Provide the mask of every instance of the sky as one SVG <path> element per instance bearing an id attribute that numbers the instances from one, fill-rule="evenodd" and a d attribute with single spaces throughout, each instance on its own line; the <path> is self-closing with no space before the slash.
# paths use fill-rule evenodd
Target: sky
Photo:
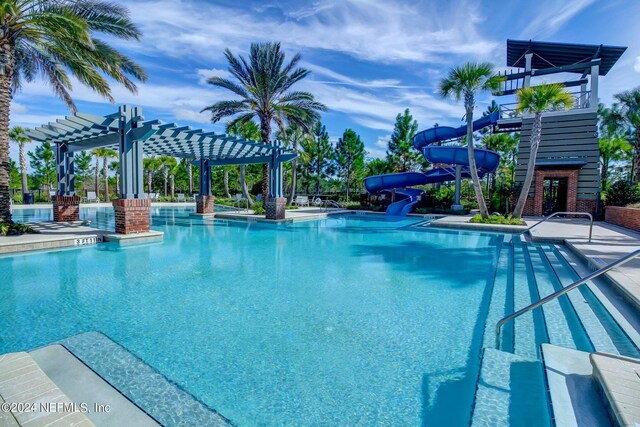
<path id="1" fill-rule="evenodd" d="M 369 157 L 383 157 L 397 115 L 408 107 L 422 130 L 435 124 L 457 126 L 462 124 L 463 108 L 460 103 L 440 98 L 437 87 L 449 68 L 467 61 L 490 61 L 500 70 L 506 69 L 506 39 L 514 39 L 628 46 L 627 50 L 609 74 L 600 80 L 600 102 L 611 103 L 615 93 L 640 85 L 640 0 L 523 0 L 498 1 L 447 0 L 415 1 L 381 0 L 265 1 L 139 0 L 135 2 L 119 1 L 130 9 L 132 18 L 144 34 L 141 42 L 113 40 L 109 41 L 145 68 L 150 76 L 147 82 L 138 84 L 138 94 L 132 94 L 114 83 L 112 87 L 116 104 L 111 104 L 78 83 L 74 84 L 72 93 L 80 112 L 102 115 L 115 112 L 120 104 L 142 106 L 145 119 L 159 119 L 208 130 L 223 131 L 223 124 L 211 124 L 209 115 L 200 112 L 205 106 L 234 97 L 227 91 L 206 84 L 209 76 L 229 76 L 224 51 L 226 47 L 236 54 L 245 56 L 252 42 L 279 41 L 288 56 L 301 52 L 302 66 L 313 72 L 296 88 L 309 91 L 329 108 L 321 118 L 334 142 L 349 128 L 354 129 L 363 138 Z M 12 102 L 11 124 L 34 127 L 68 114 L 66 105 L 54 96 L 43 80 L 24 85 Z M 492 97 L 485 95 L 478 98 L 476 115 L 485 110 Z M 12 157 L 17 160 L 17 150 L 12 147 Z"/>

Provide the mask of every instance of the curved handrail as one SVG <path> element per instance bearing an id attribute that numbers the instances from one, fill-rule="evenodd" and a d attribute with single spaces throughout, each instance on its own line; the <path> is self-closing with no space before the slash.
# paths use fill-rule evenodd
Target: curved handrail
<path id="1" fill-rule="evenodd" d="M 322 209 L 326 210 L 330 207 L 336 208 L 340 208 L 344 209 L 344 206 L 339 203 L 329 199 L 326 199 L 321 201 L 321 211 Z"/>
<path id="2" fill-rule="evenodd" d="M 533 309 L 534 309 L 554 299 L 567 293 L 573 289 L 578 287 L 606 273 L 610 270 L 626 263 L 636 257 L 640 256 L 640 249 L 639 249 L 623 257 L 576 281 L 564 288 L 543 298 L 538 301 L 503 318 L 496 323 L 496 348 L 499 349 L 501 336 L 501 327 L 506 323 Z"/>
<path id="3" fill-rule="evenodd" d="M 593 221 L 593 217 L 590 213 L 584 212 L 555 212 L 548 216 L 526 229 L 522 231 L 519 235 L 522 235 L 539 225 L 554 217 L 558 215 L 568 215 L 585 216 L 590 219 L 590 224 L 588 242 L 590 243 L 592 239 Z"/>

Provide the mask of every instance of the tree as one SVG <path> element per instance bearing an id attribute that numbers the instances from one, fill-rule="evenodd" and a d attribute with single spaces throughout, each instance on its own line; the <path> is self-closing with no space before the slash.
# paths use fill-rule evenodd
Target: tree
<path id="1" fill-rule="evenodd" d="M 619 111 L 620 117 L 624 119 L 628 125 L 628 126 L 632 128 L 632 139 L 634 152 L 633 163 L 633 181 L 637 183 L 640 182 L 640 87 L 614 95 L 619 104 Z"/>
<path id="2" fill-rule="evenodd" d="M 136 86 L 130 77 L 145 80 L 147 75 L 141 67 L 103 41 L 94 36 L 99 32 L 109 37 L 130 40 L 139 40 L 142 34 L 129 18 L 128 10 L 124 7 L 110 2 L 87 0 L 3 0 L 0 4 L 0 21 L 2 27 L 0 37 L 0 222 L 11 222 L 8 185 L 9 175 L 9 134 L 11 100 L 24 81 L 31 82 L 36 76 L 42 76 L 52 88 L 55 94 L 63 100 L 74 113 L 75 106 L 70 93 L 72 75 L 83 84 L 114 103 L 108 78 L 114 80 L 132 92 L 136 93 Z"/>
<path id="3" fill-rule="evenodd" d="M 40 146 L 36 147 L 34 152 L 27 152 L 30 159 L 30 165 L 34 172 L 34 177 L 39 187 L 45 186 L 47 190 L 50 190 L 56 182 L 56 163 L 55 154 L 49 142 L 45 141 Z"/>
<path id="4" fill-rule="evenodd" d="M 337 143 L 335 151 L 335 157 L 338 173 L 344 181 L 347 202 L 349 201 L 351 185 L 357 179 L 361 178 L 361 175 L 364 170 L 364 158 L 366 153 L 364 148 L 364 144 L 359 136 L 352 129 L 347 129 Z"/>
<path id="5" fill-rule="evenodd" d="M 525 178 L 513 215 L 516 218 L 520 218 L 523 212 L 533 178 L 538 149 L 541 140 L 542 126 L 542 113 L 551 109 L 570 109 L 574 103 L 574 99 L 572 95 L 566 91 L 562 85 L 558 84 L 547 84 L 538 86 L 523 88 L 517 91 L 517 106 L 516 110 L 518 113 L 533 114 L 533 123 L 530 140 L 530 151 Z"/>
<path id="6" fill-rule="evenodd" d="M 365 177 L 377 175 L 387 174 L 393 172 L 393 166 L 389 162 L 378 158 L 374 158 L 367 161 L 365 165 Z"/>
<path id="7" fill-rule="evenodd" d="M 118 154 L 116 151 L 110 149 L 104 148 L 97 148 L 93 150 L 94 157 L 96 155 L 96 168 L 99 168 L 98 159 L 102 159 L 103 164 L 102 168 L 102 172 L 104 181 L 104 199 L 106 203 L 110 200 L 109 193 L 108 173 L 109 169 L 109 158 L 117 158 Z M 98 174 L 96 170 L 96 182 L 98 181 Z M 97 189 L 98 185 L 96 184 L 96 195 L 98 194 Z"/>
<path id="8" fill-rule="evenodd" d="M 303 166 L 303 173 L 307 182 L 315 187 L 315 194 L 319 195 L 321 191 L 322 182 L 327 179 L 332 171 L 332 159 L 333 149 L 325 126 L 319 120 L 313 128 L 311 138 L 307 138 L 301 141 L 301 146 L 300 159 Z"/>
<path id="9" fill-rule="evenodd" d="M 319 119 L 319 111 L 324 111 L 326 107 L 315 100 L 312 94 L 304 91 L 291 91 L 291 87 L 306 77 L 311 71 L 297 67 L 302 57 L 297 53 L 285 66 L 285 54 L 281 51 L 280 43 L 252 43 L 248 59 L 234 56 L 230 50 L 226 48 L 225 55 L 229 63 L 228 70 L 236 81 L 220 77 L 212 77 L 207 80 L 209 84 L 226 89 L 237 95 L 240 99 L 220 101 L 204 109 L 210 113 L 213 124 L 225 117 L 237 116 L 230 122 L 231 126 L 239 123 L 244 124 L 257 117 L 260 125 L 262 143 L 270 144 L 272 126 L 274 122 L 281 131 L 285 130 L 287 124 L 296 124 L 306 129 Z M 262 194 L 265 201 L 268 194 L 269 170 L 267 164 L 263 164 Z"/>
<path id="10" fill-rule="evenodd" d="M 91 163 L 92 159 L 91 155 L 85 151 L 82 151 L 74 155 L 74 171 L 76 179 L 80 185 L 84 188 L 84 183 L 92 176 L 93 170 Z"/>
<path id="11" fill-rule="evenodd" d="M 21 175 L 21 180 L 22 194 L 28 193 L 27 161 L 26 160 L 25 145 L 31 142 L 31 140 L 26 134 L 27 129 L 23 128 L 19 126 L 14 126 L 9 132 L 9 140 L 13 142 L 19 146 L 19 159 Z"/>
<path id="12" fill-rule="evenodd" d="M 176 167 L 177 163 L 176 159 L 172 157 L 164 155 L 157 158 L 159 165 L 159 169 L 162 173 L 164 182 L 164 197 L 166 198 L 168 194 L 168 183 L 169 173 L 172 169 Z"/>
<path id="13" fill-rule="evenodd" d="M 119 198 L 120 190 L 120 180 L 119 182 L 120 174 L 120 162 L 117 160 L 113 161 L 111 161 L 108 166 L 109 170 L 114 172 L 115 180 L 115 192 L 118 196 Z"/>
<path id="14" fill-rule="evenodd" d="M 516 164 L 515 159 L 519 142 L 519 134 L 503 133 L 492 133 L 486 135 L 482 138 L 482 142 L 486 149 L 497 152 L 500 156 L 500 166 L 507 166 L 513 174 L 515 171 Z M 491 197 L 491 192 L 496 185 L 493 185 L 488 187 L 489 197 Z M 487 174 L 487 178 L 488 180 L 491 174 Z"/>
<path id="15" fill-rule="evenodd" d="M 473 134 L 473 113 L 475 106 L 475 96 L 479 93 L 489 91 L 494 91 L 499 89 L 502 78 L 494 74 L 494 68 L 492 64 L 488 63 L 474 63 L 468 62 L 461 66 L 455 67 L 449 70 L 448 76 L 440 82 L 439 89 L 442 96 L 446 98 L 453 98 L 457 101 L 464 99 L 467 129 L 466 142 L 467 140 L 469 170 L 472 178 L 475 193 L 481 215 L 485 218 L 488 218 L 488 212 L 484 198 L 475 160 L 475 156 Z"/>
<path id="16" fill-rule="evenodd" d="M 143 160 L 143 168 L 146 174 L 147 178 L 148 189 L 148 193 L 152 193 L 152 183 L 154 174 L 160 169 L 161 165 L 158 158 L 150 157 Z"/>
<path id="17" fill-rule="evenodd" d="M 283 142 L 286 147 L 291 147 L 296 154 L 298 153 L 298 148 L 302 143 L 303 140 L 310 137 L 310 131 L 302 128 L 292 123 L 286 130 L 286 132 L 279 132 L 278 135 L 279 139 Z M 288 204 L 292 203 L 296 195 L 298 159 L 294 158 L 291 162 L 291 187 L 289 197 Z"/>
<path id="18" fill-rule="evenodd" d="M 252 121 L 248 121 L 243 123 L 239 122 L 228 122 L 226 126 L 226 131 L 229 135 L 242 137 L 242 138 L 253 141 L 258 141 L 261 137 L 260 129 L 256 123 Z M 253 204 L 251 194 L 247 186 L 246 173 L 246 169 L 247 165 L 241 163 L 239 170 L 240 185 L 243 196 L 248 201 L 249 205 Z M 228 191 L 228 179 L 229 169 L 224 169 L 226 184 L 225 190 L 227 198 L 231 197 Z"/>
<path id="19" fill-rule="evenodd" d="M 418 122 L 414 120 L 408 108 L 403 113 L 396 116 L 396 121 L 394 126 L 394 130 L 388 143 L 387 160 L 391 165 L 394 172 L 404 172 L 414 170 L 419 167 L 422 154 L 413 148 L 413 138 L 418 128 Z"/>
<path id="20" fill-rule="evenodd" d="M 632 156 L 633 151 L 633 147 L 625 137 L 617 136 L 607 136 L 599 138 L 600 161 L 601 165 L 601 187 L 603 191 L 606 191 L 610 164 L 615 161 L 619 161 L 624 160 Z"/>

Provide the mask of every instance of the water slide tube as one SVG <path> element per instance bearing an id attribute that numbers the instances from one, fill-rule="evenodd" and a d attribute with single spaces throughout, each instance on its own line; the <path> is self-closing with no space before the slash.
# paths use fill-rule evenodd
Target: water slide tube
<path id="1" fill-rule="evenodd" d="M 424 173 L 418 172 L 409 172 L 372 176 L 364 179 L 366 190 L 373 194 L 394 190 L 396 195 L 405 196 L 406 197 L 389 205 L 386 211 L 387 215 L 398 216 L 404 216 L 412 210 L 423 190 L 407 188 L 413 186 L 450 181 L 455 179 L 455 167 L 433 169 Z M 466 125 L 457 128 L 440 126 L 419 132 L 414 136 L 413 143 L 414 147 L 423 153 L 426 159 L 432 163 L 438 163 L 462 166 L 462 178 L 470 178 L 468 152 L 466 147 L 454 146 L 434 146 L 433 143 L 454 139 L 466 135 Z M 474 149 L 477 170 L 480 176 L 493 172 L 497 169 L 500 159 L 499 155 L 493 151 L 482 149 Z M 496 123 L 499 117 L 499 113 L 492 113 L 473 122 L 473 130 L 476 131 Z"/>

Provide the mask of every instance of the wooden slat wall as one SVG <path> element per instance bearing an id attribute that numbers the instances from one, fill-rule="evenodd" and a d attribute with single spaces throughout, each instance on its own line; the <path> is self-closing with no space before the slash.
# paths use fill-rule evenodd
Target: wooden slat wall
<path id="1" fill-rule="evenodd" d="M 597 134 L 597 112 L 591 111 L 589 112 L 574 112 L 543 117 L 542 132 L 542 138 L 538 153 L 537 160 L 579 159 L 588 163 L 580 169 L 578 185 L 578 199 L 595 199 L 600 187 L 599 160 L 599 152 Z M 516 181 L 518 185 L 523 182 L 526 172 L 530 149 L 530 141 L 533 119 L 525 119 L 523 120 L 516 172 Z M 529 195 L 532 196 L 535 185 L 535 177 Z"/>

